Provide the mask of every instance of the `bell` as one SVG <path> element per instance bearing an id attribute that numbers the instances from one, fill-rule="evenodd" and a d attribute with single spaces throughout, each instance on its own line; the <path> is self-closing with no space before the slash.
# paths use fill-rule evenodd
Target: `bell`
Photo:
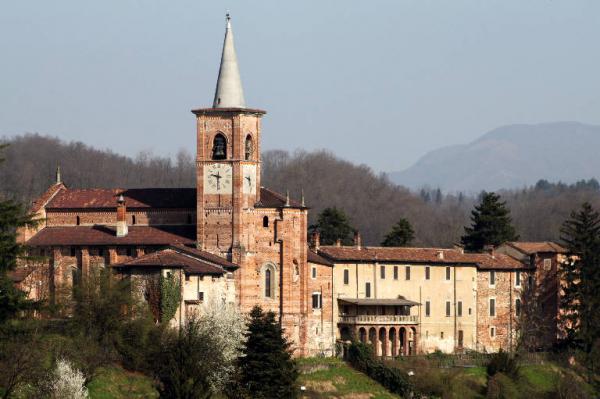
<path id="1" fill-rule="evenodd" d="M 225 156 L 224 147 L 221 145 L 219 145 L 215 147 L 214 152 L 214 157 L 217 158 L 222 158 Z"/>

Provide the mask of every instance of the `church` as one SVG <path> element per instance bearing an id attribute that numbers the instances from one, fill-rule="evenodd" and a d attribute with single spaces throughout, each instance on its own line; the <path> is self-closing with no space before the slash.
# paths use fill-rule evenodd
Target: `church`
<path id="1" fill-rule="evenodd" d="M 203 311 L 201 307 L 216 303 L 235 306 L 245 314 L 257 305 L 276 314 L 297 356 L 333 355 L 352 339 L 370 342 L 379 356 L 412 355 L 440 350 L 444 352 L 514 350 L 523 292 L 545 276 L 556 282 L 556 272 L 567 257 L 565 249 L 554 243 L 507 243 L 504 247 L 477 254 L 465 253 L 461 248 L 388 248 L 363 246 L 358 231 L 352 246 L 320 246 L 318 231 L 308 242 L 308 211 L 303 197 L 294 199 L 261 186 L 261 123 L 266 111 L 246 106 L 230 20 L 228 15 L 220 65 L 212 107 L 191 110 L 196 119 L 196 188 L 149 188 L 71 189 L 57 172 L 56 182 L 32 205 L 31 212 L 43 223 L 20 231 L 20 239 L 34 254 L 46 259 L 42 264 L 25 266 L 13 273 L 13 281 L 32 298 L 59 301 L 68 296 L 80 276 L 105 267 L 138 284 L 142 297 L 148 298 L 152 282 L 161 277 L 176 279 L 180 290 L 179 306 L 170 322 L 174 327 Z M 557 283 L 548 292 L 549 343 L 556 339 Z"/>

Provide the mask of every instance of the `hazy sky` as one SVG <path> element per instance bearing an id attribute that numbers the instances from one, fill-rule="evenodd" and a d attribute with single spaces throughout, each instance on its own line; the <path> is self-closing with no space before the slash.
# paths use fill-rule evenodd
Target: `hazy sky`
<path id="1" fill-rule="evenodd" d="M 351 161 L 368 164 L 379 172 L 406 168 L 427 151 L 445 145 L 468 142 L 499 125 L 570 120 L 600 125 L 600 1 L 549 0 L 451 1 L 174 1 L 127 0 L 101 1 L 35 1 L 18 0 L 0 4 L 0 136 L 31 132 L 50 134 L 131 155 L 146 149 L 162 155 L 173 154 L 182 147 L 194 152 L 195 123 L 190 108 L 212 105 L 223 37 L 225 10 L 230 9 L 247 105 L 268 110 L 263 127 L 263 149 L 326 148 Z"/>

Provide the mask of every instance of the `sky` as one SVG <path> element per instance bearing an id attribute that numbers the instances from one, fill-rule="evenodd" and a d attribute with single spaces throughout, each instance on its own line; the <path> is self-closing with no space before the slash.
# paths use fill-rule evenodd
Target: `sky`
<path id="1" fill-rule="evenodd" d="M 378 1 L 182 1 L 174 0 L 34 1 L 22 0 L 0 3 L 0 137 L 35 131 L 133 156 L 143 150 L 171 157 L 181 148 L 194 153 L 195 123 L 191 108 L 212 106 L 225 25 L 225 11 L 230 10 L 247 106 L 267 110 L 262 133 L 263 149 L 305 150 L 326 149 L 347 160 L 371 166 L 376 172 L 403 170 L 428 151 L 447 145 L 467 143 L 498 126 L 517 123 L 537 123 L 568 120 L 600 125 L 600 0 Z"/>

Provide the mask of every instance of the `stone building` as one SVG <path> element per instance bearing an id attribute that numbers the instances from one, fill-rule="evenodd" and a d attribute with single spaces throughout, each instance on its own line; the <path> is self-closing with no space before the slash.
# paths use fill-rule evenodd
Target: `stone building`
<path id="1" fill-rule="evenodd" d="M 183 278 L 182 302 L 174 323 L 184 321 L 187 314 L 194 313 L 199 302 L 205 301 L 210 293 L 234 301 L 242 312 L 249 312 L 254 305 L 275 312 L 292 343 L 295 355 L 332 354 L 334 342 L 331 307 L 332 299 L 332 265 L 307 249 L 307 209 L 304 203 L 262 187 L 260 181 L 261 121 L 266 111 L 246 107 L 233 40 L 230 20 L 228 15 L 222 55 L 213 107 L 192 110 L 196 118 L 197 168 L 196 188 L 156 189 L 70 189 L 59 178 L 33 205 L 32 212 L 44 222 L 35 228 L 22 230 L 19 237 L 36 253 L 49 259 L 44 267 L 47 271 L 48 299 L 55 300 L 59 292 L 68 292 L 78 274 L 86 275 L 93 269 L 111 266 L 120 273 L 135 277 L 174 273 Z"/>

